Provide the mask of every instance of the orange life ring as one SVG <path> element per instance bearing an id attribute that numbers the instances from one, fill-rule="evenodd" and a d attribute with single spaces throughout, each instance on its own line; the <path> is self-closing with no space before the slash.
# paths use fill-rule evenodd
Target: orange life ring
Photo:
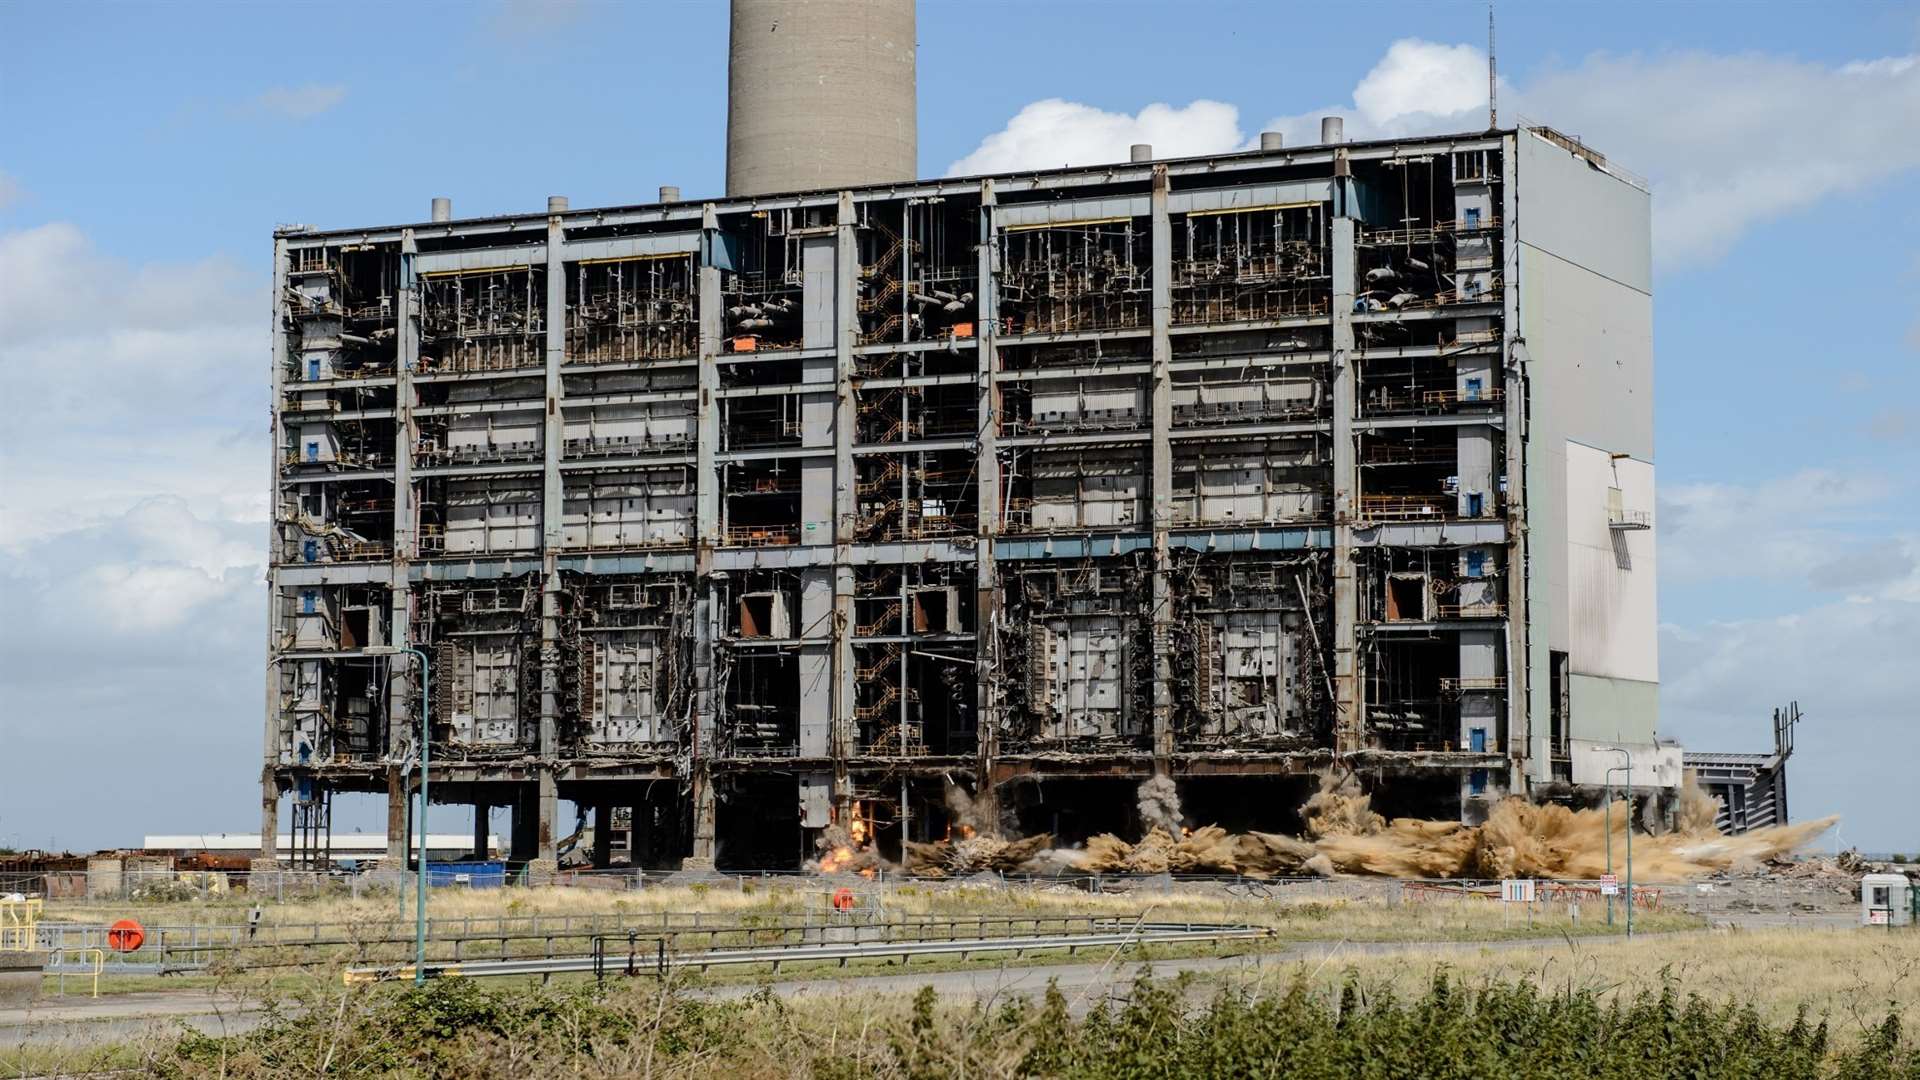
<path id="1" fill-rule="evenodd" d="M 835 890 L 831 897 L 831 904 L 835 911 L 843 913 L 850 912 L 855 906 L 855 896 L 852 890 L 846 887 L 842 887 Z"/>
<path id="2" fill-rule="evenodd" d="M 106 935 L 107 944 L 111 949 L 121 952 L 132 952 L 138 950 L 144 942 L 144 929 L 137 921 L 130 919 L 123 919 L 112 924 Z"/>

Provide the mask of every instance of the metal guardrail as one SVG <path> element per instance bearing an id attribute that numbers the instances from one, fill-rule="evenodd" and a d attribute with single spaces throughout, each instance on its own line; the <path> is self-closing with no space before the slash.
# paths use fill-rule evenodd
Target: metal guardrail
<path id="1" fill-rule="evenodd" d="M 1065 949 L 1071 954 L 1082 948 L 1125 947 L 1134 945 L 1257 939 L 1274 936 L 1273 929 L 1242 924 L 1151 923 L 1129 924 L 1103 920 L 1111 928 L 1089 933 L 908 941 L 836 942 L 755 947 L 716 948 L 682 954 L 669 949 L 664 938 L 655 939 L 646 972 L 662 976 L 676 969 L 768 964 L 776 971 L 781 963 L 837 961 L 843 966 L 848 960 L 899 956 L 904 963 L 917 956 L 970 955 L 979 953 L 1035 951 Z M 430 978 L 452 976 L 477 977 L 591 972 L 603 979 L 608 972 L 605 936 L 595 937 L 593 950 L 586 955 L 426 965 L 425 974 Z M 342 977 L 348 983 L 410 979 L 415 975 L 413 965 L 349 968 Z M 625 962 L 617 973 L 633 975 L 643 973 L 641 939 L 637 934 L 624 939 L 628 949 Z"/>

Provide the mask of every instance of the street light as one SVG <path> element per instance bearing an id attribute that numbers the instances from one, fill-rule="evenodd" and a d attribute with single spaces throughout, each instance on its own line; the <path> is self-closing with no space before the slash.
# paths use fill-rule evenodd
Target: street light
<path id="1" fill-rule="evenodd" d="M 1608 872 L 1611 873 L 1611 775 L 1615 772 L 1624 772 L 1626 777 L 1626 924 L 1626 935 L 1630 939 L 1633 933 L 1633 887 L 1632 842 L 1633 792 L 1632 777 L 1632 754 L 1623 748 L 1606 748 L 1610 752 L 1621 754 L 1625 760 L 1625 765 L 1606 769 L 1606 774 L 1609 796 L 1606 825 L 1607 835 Z"/>
<path id="2" fill-rule="evenodd" d="M 408 646 L 368 646 L 361 651 L 366 655 L 389 656 L 403 653 L 412 655 L 418 661 L 422 692 L 418 739 L 420 777 L 419 781 L 418 848 L 416 859 L 416 909 L 414 982 L 416 986 L 425 984 L 424 963 L 425 959 L 428 831 L 427 823 L 430 728 L 430 684 L 427 655 L 422 651 Z"/>

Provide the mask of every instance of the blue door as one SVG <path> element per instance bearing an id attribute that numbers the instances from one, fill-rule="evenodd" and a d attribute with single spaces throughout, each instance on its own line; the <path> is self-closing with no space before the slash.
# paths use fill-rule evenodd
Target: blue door
<path id="1" fill-rule="evenodd" d="M 317 593 L 313 590 L 303 590 L 301 596 L 302 614 L 315 614 L 317 609 Z"/>
<path id="2" fill-rule="evenodd" d="M 1463 398 L 1467 401 L 1480 401 L 1482 394 L 1482 379 L 1478 377 L 1473 377 L 1466 380 Z"/>
<path id="3" fill-rule="evenodd" d="M 1473 753 L 1485 753 L 1487 749 L 1487 736 L 1486 729 L 1481 727 L 1470 728 L 1470 747 Z"/>
<path id="4" fill-rule="evenodd" d="M 319 358 L 311 358 L 308 360 L 307 375 L 307 381 L 319 381 L 321 378 L 321 366 Z"/>
<path id="5" fill-rule="evenodd" d="M 1470 578 L 1481 578 L 1485 576 L 1485 570 L 1486 552 L 1476 550 L 1467 552 L 1466 561 L 1466 575 Z"/>
<path id="6" fill-rule="evenodd" d="M 304 561 L 310 563 L 317 562 L 318 557 L 317 544 L 316 540 L 308 539 L 303 542 L 302 549 Z"/>
<path id="7" fill-rule="evenodd" d="M 1483 495 L 1479 492 L 1469 492 L 1466 497 L 1466 516 L 1476 518 L 1482 516 L 1483 510 Z"/>
<path id="8" fill-rule="evenodd" d="M 1480 223 L 1480 210 L 1476 207 L 1471 207 L 1466 209 L 1465 214 L 1465 221 L 1467 230 L 1473 230 L 1478 228 Z"/>
<path id="9" fill-rule="evenodd" d="M 319 445 L 317 441 L 311 441 L 306 443 L 306 461 L 312 463 L 316 463 L 320 461 L 319 452 Z"/>

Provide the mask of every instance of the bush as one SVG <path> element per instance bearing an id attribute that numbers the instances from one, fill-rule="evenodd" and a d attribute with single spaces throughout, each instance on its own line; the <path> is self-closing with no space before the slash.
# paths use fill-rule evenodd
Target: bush
<path id="1" fill-rule="evenodd" d="M 149 1072 L 171 1077 L 366 1076 L 811 1076 L 837 1080 L 876 1076 L 933 1080 L 1032 1075 L 1090 1080 L 1142 1076 L 1412 1077 L 1454 1080 L 1492 1076 L 1619 1078 L 1699 1076 L 1833 1080 L 1920 1080 L 1920 1052 L 1892 1014 L 1845 1049 L 1832 1045 L 1826 1021 L 1801 1013 L 1784 1026 L 1764 1022 L 1751 1006 L 1682 993 L 1674 983 L 1611 1000 L 1592 990 L 1542 990 L 1528 982 L 1459 983 L 1443 971 L 1412 1001 L 1350 974 L 1338 991 L 1317 991 L 1303 979 L 1266 994 L 1226 990 L 1196 1009 L 1190 982 L 1141 976 L 1118 1004 L 1098 1003 L 1080 1020 L 1052 984 L 1038 1003 L 1022 998 L 992 1006 L 944 1007 L 929 986 L 902 1013 L 824 994 L 792 1008 L 766 988 L 741 1000 L 709 1001 L 633 981 L 559 992 L 529 987 L 488 987 L 454 977 L 417 989 L 350 993 L 271 1014 L 252 1032 L 222 1039 L 188 1033 L 149 1063 Z"/>

